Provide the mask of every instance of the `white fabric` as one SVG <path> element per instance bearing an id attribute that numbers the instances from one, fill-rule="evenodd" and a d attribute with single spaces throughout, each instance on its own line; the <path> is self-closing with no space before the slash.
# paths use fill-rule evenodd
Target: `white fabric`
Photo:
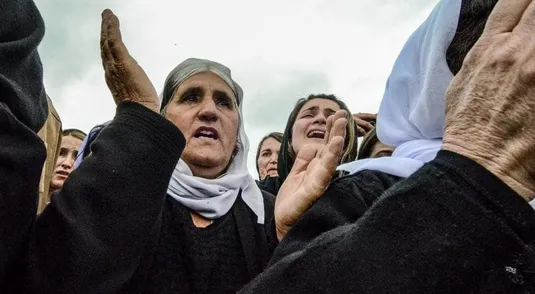
<path id="1" fill-rule="evenodd" d="M 379 111 L 377 123 L 377 132 L 379 140 L 385 144 L 396 147 L 391 157 L 384 158 L 360 160 L 339 166 L 338 170 L 349 171 L 352 175 L 363 170 L 375 170 L 401 177 L 408 177 L 417 170 L 425 163 L 434 159 L 441 147 L 444 130 L 445 114 L 445 93 L 453 77 L 446 61 L 446 51 L 455 35 L 461 8 L 461 0 L 441 0 L 424 23 L 411 35 L 397 59 L 387 83 L 383 99 Z"/>
<path id="2" fill-rule="evenodd" d="M 256 214 L 258 223 L 264 224 L 265 213 L 263 196 L 254 179 L 247 169 L 247 155 L 249 151 L 249 141 L 244 129 L 241 98 L 241 89 L 235 82 L 231 83 L 230 70 L 221 65 L 210 61 L 195 59 L 189 59 L 186 68 L 182 64 L 177 67 L 178 71 L 171 72 L 170 77 L 175 74 L 180 77 L 177 86 L 193 75 L 205 71 L 209 71 L 219 76 L 233 89 L 239 104 L 239 118 L 240 122 L 238 140 L 239 151 L 232 161 L 225 174 L 216 179 L 206 179 L 194 176 L 185 162 L 181 158 L 174 171 L 167 191 L 168 195 L 192 210 L 209 219 L 217 219 L 231 210 L 241 190 L 241 197 L 250 209 Z"/>

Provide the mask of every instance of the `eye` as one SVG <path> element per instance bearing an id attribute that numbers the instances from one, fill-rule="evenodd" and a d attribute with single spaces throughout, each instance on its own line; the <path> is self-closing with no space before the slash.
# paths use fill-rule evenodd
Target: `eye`
<path id="1" fill-rule="evenodd" d="M 378 153 L 372 158 L 388 157 L 392 156 L 392 151 L 382 151 Z"/>
<path id="2" fill-rule="evenodd" d="M 64 148 L 61 148 L 59 154 L 61 156 L 66 156 L 68 152 L 68 150 Z"/>
<path id="3" fill-rule="evenodd" d="M 263 152 L 262 155 L 263 157 L 267 157 L 271 156 L 271 152 L 267 151 Z"/>
<path id="4" fill-rule="evenodd" d="M 230 98 L 226 97 L 217 97 L 216 100 L 216 104 L 220 106 L 222 106 L 229 109 L 233 109 L 233 105 L 234 106 Z"/>
<path id="5" fill-rule="evenodd" d="M 191 93 L 186 95 L 181 99 L 181 102 L 195 102 L 199 101 L 200 97 L 197 94 Z"/>

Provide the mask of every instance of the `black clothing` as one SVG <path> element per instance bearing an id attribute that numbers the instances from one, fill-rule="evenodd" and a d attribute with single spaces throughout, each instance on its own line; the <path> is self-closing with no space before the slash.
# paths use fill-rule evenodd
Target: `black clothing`
<path id="1" fill-rule="evenodd" d="M 237 205 L 228 213 L 206 228 L 196 228 L 193 224 L 189 210 L 172 198 L 168 197 L 163 212 L 161 235 L 152 255 L 150 265 L 135 280 L 138 288 L 130 292 L 143 293 L 234 293 L 252 279 L 247 270 L 247 263 L 239 236 L 236 222 L 233 213 L 237 209 Z"/>
<path id="2" fill-rule="evenodd" d="M 36 216 L 37 206 L 38 188 L 43 164 L 46 156 L 44 144 L 35 133 L 17 119 L 4 106 L 0 105 L 0 225 L 0 293 L 7 293 L 12 281 L 18 274 L 14 267 L 20 266 L 20 259 L 28 249 L 29 235 Z"/>
<path id="3" fill-rule="evenodd" d="M 257 184 L 261 190 L 266 191 L 276 196 L 282 184 L 279 179 L 279 177 L 272 177 L 268 176 L 262 180 L 258 181 L 257 180 Z"/>
<path id="4" fill-rule="evenodd" d="M 38 187 L 43 164 L 46 156 L 44 145 L 36 133 L 45 122 L 48 110 L 43 84 L 42 67 L 37 51 L 38 46 L 44 34 L 44 23 L 33 1 L 25 0 L 1 0 L 0 5 L 0 225 L 0 293 L 6 293 L 14 276 L 22 254 L 28 250 L 28 237 L 37 209 Z"/>
<path id="5" fill-rule="evenodd" d="M 44 90 L 42 65 L 37 51 L 37 47 L 43 38 L 44 32 L 44 22 L 33 1 L 27 0 L 1 0 L 0 5 L 0 103 L 5 103 L 17 119 L 22 123 L 35 132 L 39 130 L 46 120 L 48 113 L 48 107 Z"/>
<path id="6" fill-rule="evenodd" d="M 178 129 L 166 119 L 136 103 L 123 103 L 118 106 L 116 117 L 99 135 L 91 147 L 92 152 L 69 177 L 60 191 L 52 197 L 52 201 L 38 219 L 28 265 L 29 289 L 24 290 L 34 293 L 176 293 L 177 289 L 182 293 L 194 292 L 195 282 L 190 289 L 191 275 L 188 259 L 196 255 L 187 249 L 188 231 L 179 225 L 184 215 L 172 215 L 178 208 L 166 194 L 170 178 L 185 145 L 184 138 Z M 273 196 L 265 194 L 266 225 L 257 224 L 257 217 L 239 197 L 232 209 L 232 221 L 239 234 L 240 245 L 231 240 L 232 247 L 228 253 L 242 255 L 246 263 L 235 261 L 240 271 L 246 273 L 247 281 L 236 278 L 235 283 L 240 284 L 249 281 L 260 272 L 268 262 L 274 247 Z M 221 286 L 214 274 L 214 287 Z M 238 245 L 243 249 L 240 254 L 235 251 Z"/>
<path id="7" fill-rule="evenodd" d="M 472 160 L 451 152 L 441 151 L 435 160 L 426 165 L 410 177 L 401 181 L 385 192 L 379 200 L 355 224 L 343 226 L 325 233 L 301 250 L 287 256 L 267 269 L 240 293 L 530 293 L 535 291 L 535 211 L 527 202 L 491 173 Z"/>
<path id="8" fill-rule="evenodd" d="M 331 183 L 328 189 L 317 201 L 294 225 L 277 247 L 269 263 L 272 264 L 292 253 L 303 249 L 315 238 L 325 232 L 347 224 L 355 223 L 375 202 L 383 193 L 402 178 L 380 172 L 364 170 L 356 174 L 337 179 Z"/>

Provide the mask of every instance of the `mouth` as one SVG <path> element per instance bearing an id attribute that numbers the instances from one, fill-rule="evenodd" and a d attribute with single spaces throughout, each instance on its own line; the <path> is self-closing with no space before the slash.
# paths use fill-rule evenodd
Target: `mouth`
<path id="1" fill-rule="evenodd" d="M 215 140 L 219 139 L 219 137 L 218 133 L 214 128 L 206 127 L 200 127 L 194 132 L 193 136 L 196 138 L 207 138 Z"/>
<path id="2" fill-rule="evenodd" d="M 65 176 L 63 177 L 68 177 L 70 173 L 66 171 L 62 170 L 59 170 L 55 172 L 56 175 Z"/>
<path id="3" fill-rule="evenodd" d="M 307 137 L 309 138 L 320 139 L 324 139 L 325 135 L 325 131 L 324 130 L 320 130 L 316 129 L 314 130 L 312 130 L 307 133 Z"/>

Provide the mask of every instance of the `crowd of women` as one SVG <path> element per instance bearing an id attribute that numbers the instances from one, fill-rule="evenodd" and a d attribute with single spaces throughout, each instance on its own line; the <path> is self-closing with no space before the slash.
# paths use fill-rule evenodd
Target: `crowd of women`
<path id="1" fill-rule="evenodd" d="M 227 66 L 214 61 L 189 57 L 170 72 L 160 96 L 143 70 L 129 53 L 121 38 L 118 18 L 109 10 L 103 11 L 100 45 L 105 80 L 117 106 L 115 117 L 86 133 L 75 129 L 62 130 L 61 121 L 44 89 L 37 47 L 44 35 L 44 23 L 32 0 L 3 0 L 0 4 L 0 198 L 0 293 L 530 293 L 535 292 L 535 212 L 529 203 L 535 196 L 535 4 L 530 0 L 442 0 L 403 46 L 390 74 L 377 117 L 367 114 L 352 115 L 345 103 L 334 95 L 314 94 L 298 100 L 282 133 L 274 132 L 263 137 L 256 150 L 257 181 L 247 170 L 249 143 L 244 127 L 242 105 L 247 97 Z M 357 136 L 364 135 L 359 149 Z"/>

